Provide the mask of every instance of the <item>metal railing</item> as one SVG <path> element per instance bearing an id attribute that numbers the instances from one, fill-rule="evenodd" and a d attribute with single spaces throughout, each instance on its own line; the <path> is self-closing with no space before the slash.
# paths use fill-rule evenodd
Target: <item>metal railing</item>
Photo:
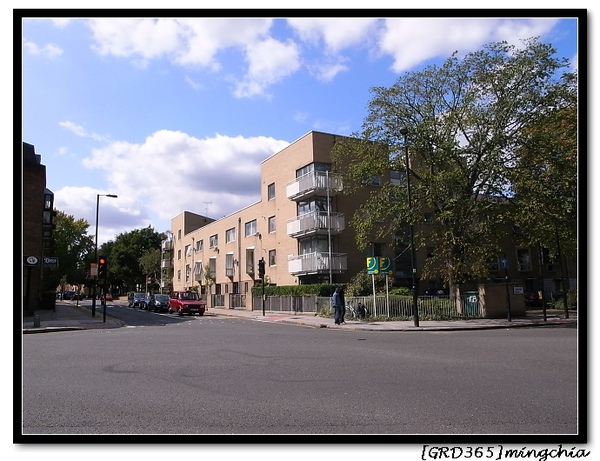
<path id="1" fill-rule="evenodd" d="M 458 303 L 446 295 L 438 296 L 418 296 L 417 305 L 419 312 L 419 318 L 423 320 L 446 320 L 472 318 L 484 318 L 484 313 L 481 304 L 477 298 L 473 299 L 472 295 L 463 296 Z M 356 308 L 360 302 L 365 306 L 371 319 L 383 319 L 390 318 L 402 320 L 409 320 L 413 318 L 413 296 L 375 296 L 365 296 L 361 297 L 346 297 L 346 303 Z M 318 312 L 332 313 L 331 297 L 301 296 L 267 296 L 265 302 L 265 310 L 276 312 Z M 252 310 L 262 310 L 262 298 L 254 296 Z"/>

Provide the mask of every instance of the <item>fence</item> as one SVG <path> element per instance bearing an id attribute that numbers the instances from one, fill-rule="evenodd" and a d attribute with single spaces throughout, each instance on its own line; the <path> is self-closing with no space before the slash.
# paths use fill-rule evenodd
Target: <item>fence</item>
<path id="1" fill-rule="evenodd" d="M 417 296 L 417 304 L 420 320 L 439 320 L 473 318 L 484 318 L 483 310 L 476 294 L 467 294 L 462 297 L 459 304 L 448 296 Z M 413 296 L 376 296 L 375 300 L 371 295 L 362 297 L 346 297 L 346 304 L 356 308 L 360 302 L 365 306 L 371 318 L 380 318 L 409 319 L 413 318 Z M 265 310 L 277 312 L 312 313 L 318 313 L 322 312 L 329 313 L 333 312 L 330 297 L 302 296 L 270 296 L 265 298 Z M 262 297 L 253 297 L 253 310 L 262 310 Z"/>

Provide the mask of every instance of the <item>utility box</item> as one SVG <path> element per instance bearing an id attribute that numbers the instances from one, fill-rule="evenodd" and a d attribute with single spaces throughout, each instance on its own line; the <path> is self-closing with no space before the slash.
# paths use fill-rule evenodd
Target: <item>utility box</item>
<path id="1" fill-rule="evenodd" d="M 510 300 L 510 309 L 511 317 L 525 317 L 526 313 L 524 296 L 518 288 L 523 284 L 509 283 L 491 283 L 489 284 L 482 284 L 478 285 L 479 298 L 482 304 L 482 310 L 485 318 L 508 318 L 508 309 Z"/>

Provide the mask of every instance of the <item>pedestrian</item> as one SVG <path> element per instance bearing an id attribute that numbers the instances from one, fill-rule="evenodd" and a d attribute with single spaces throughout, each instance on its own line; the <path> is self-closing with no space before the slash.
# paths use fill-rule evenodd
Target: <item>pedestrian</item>
<path id="1" fill-rule="evenodd" d="M 342 308 L 341 309 L 341 316 L 340 323 L 342 324 L 346 324 L 345 320 L 346 306 L 344 294 L 344 288 L 340 287 L 339 295 Z"/>
<path id="2" fill-rule="evenodd" d="M 340 294 L 340 288 L 338 287 L 337 286 L 332 296 L 332 305 L 334 309 L 334 321 L 336 325 L 340 325 L 341 324 L 342 308 L 343 307 L 341 303 Z"/>

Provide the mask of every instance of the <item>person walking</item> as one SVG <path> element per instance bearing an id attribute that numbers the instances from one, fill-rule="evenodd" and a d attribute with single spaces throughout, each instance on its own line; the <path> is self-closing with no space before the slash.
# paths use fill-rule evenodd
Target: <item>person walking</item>
<path id="1" fill-rule="evenodd" d="M 340 325 L 342 318 L 342 310 L 343 308 L 342 301 L 340 298 L 340 288 L 337 286 L 332 296 L 332 303 L 334 310 L 334 321 L 336 325 Z"/>
<path id="2" fill-rule="evenodd" d="M 345 324 L 346 305 L 345 301 L 344 292 L 344 288 L 340 287 L 339 291 L 339 295 L 341 304 L 341 311 L 340 322 L 341 324 Z"/>

